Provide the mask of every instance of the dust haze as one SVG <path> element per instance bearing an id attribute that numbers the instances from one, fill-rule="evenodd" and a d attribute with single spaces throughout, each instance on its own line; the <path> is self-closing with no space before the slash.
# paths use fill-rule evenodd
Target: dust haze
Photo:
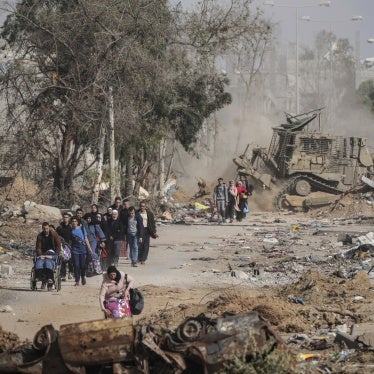
<path id="1" fill-rule="evenodd" d="M 226 182 L 231 179 L 235 179 L 237 175 L 236 166 L 233 162 L 233 158 L 237 157 L 243 153 L 248 143 L 252 147 L 258 145 L 267 147 L 272 135 L 272 131 L 271 127 L 275 125 L 270 119 L 254 111 L 249 110 L 245 111 L 235 102 L 220 111 L 215 118 L 210 119 L 212 127 L 216 120 L 216 132 L 212 131 L 210 134 L 211 138 L 202 136 L 199 140 L 204 143 L 200 147 L 199 158 L 190 155 L 179 147 L 174 167 L 177 173 L 178 185 L 192 195 L 197 192 L 197 179 L 202 178 L 212 185 L 216 183 L 218 177 L 223 177 Z"/>
<path id="2" fill-rule="evenodd" d="M 211 130 L 208 134 L 204 134 L 200 137 L 199 158 L 189 154 L 179 147 L 174 165 L 179 186 L 192 197 L 198 190 L 197 183 L 200 178 L 204 179 L 212 189 L 217 182 L 217 178 L 222 176 L 226 182 L 231 179 L 235 179 L 237 175 L 236 166 L 232 159 L 242 154 L 249 143 L 251 149 L 256 146 L 268 147 L 272 136 L 272 127 L 277 126 L 285 121 L 285 117 L 281 107 L 277 113 L 273 112 L 266 114 L 260 113 L 253 109 L 244 110 L 239 101 L 235 101 L 235 92 L 233 103 L 217 113 L 216 117 L 211 119 L 210 125 L 214 128 L 214 121 L 216 121 L 215 131 Z M 334 122 L 329 125 L 326 120 L 327 107 L 322 113 L 322 119 L 321 132 L 342 136 L 355 136 L 367 138 L 370 151 L 374 154 L 374 115 L 358 105 L 356 100 L 352 97 L 352 101 L 336 112 Z M 250 201 L 250 208 L 254 211 L 268 211 L 274 208 L 274 200 L 281 187 L 276 187 L 269 191 L 256 186 L 255 194 Z"/>

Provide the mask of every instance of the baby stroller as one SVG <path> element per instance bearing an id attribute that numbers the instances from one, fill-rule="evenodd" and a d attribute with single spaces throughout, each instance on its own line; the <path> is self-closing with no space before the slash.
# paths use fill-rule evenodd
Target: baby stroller
<path id="1" fill-rule="evenodd" d="M 38 272 L 43 274 L 38 276 L 37 277 L 37 272 L 35 266 L 37 259 L 36 254 L 33 259 L 34 266 L 31 271 L 30 282 L 30 286 L 31 290 L 37 290 L 37 281 L 42 282 L 42 286 L 39 288 L 44 289 L 43 284 L 47 286 L 48 292 L 55 288 L 56 292 L 61 290 L 61 257 L 57 255 L 54 260 L 53 275 L 52 279 L 53 283 L 48 282 L 47 275 L 43 272 Z"/>

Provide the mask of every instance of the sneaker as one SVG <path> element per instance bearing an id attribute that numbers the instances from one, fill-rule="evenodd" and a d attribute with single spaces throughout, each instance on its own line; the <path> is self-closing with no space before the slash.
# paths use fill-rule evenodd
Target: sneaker
<path id="1" fill-rule="evenodd" d="M 47 287 L 48 291 L 52 290 L 54 283 L 52 279 L 48 279 L 47 283 Z"/>
<path id="2" fill-rule="evenodd" d="M 79 286 L 79 282 L 75 282 L 74 286 Z"/>
<path id="3" fill-rule="evenodd" d="M 61 280 L 61 281 L 65 282 L 66 281 L 66 277 L 62 277 Z"/>
<path id="4" fill-rule="evenodd" d="M 86 285 L 86 278 L 84 277 L 82 277 L 82 281 L 81 279 L 82 285 Z"/>
<path id="5" fill-rule="evenodd" d="M 132 262 L 132 266 L 131 264 L 132 267 L 137 267 L 137 263 L 136 262 Z"/>

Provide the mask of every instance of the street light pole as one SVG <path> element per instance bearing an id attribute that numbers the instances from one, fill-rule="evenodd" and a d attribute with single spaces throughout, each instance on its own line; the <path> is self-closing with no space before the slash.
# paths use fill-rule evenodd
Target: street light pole
<path id="1" fill-rule="evenodd" d="M 296 103 L 295 107 L 296 111 L 296 114 L 299 114 L 300 108 L 299 82 L 299 8 L 313 7 L 317 6 L 321 6 L 330 7 L 331 1 L 327 0 L 320 0 L 318 4 L 293 5 L 283 4 L 276 4 L 271 0 L 267 0 L 262 4 L 269 6 L 286 7 L 291 8 L 295 8 L 295 14 L 296 18 L 295 23 L 296 33 L 295 31 L 296 36 L 295 55 L 295 86 Z"/>
<path id="2" fill-rule="evenodd" d="M 333 44 L 331 39 L 330 41 L 330 52 L 329 50 L 330 55 L 329 60 L 330 58 L 330 90 L 329 99 L 330 103 L 329 108 L 329 119 L 332 124 L 333 122 L 334 110 L 336 105 L 334 101 L 335 99 L 333 68 L 334 63 L 333 58 Z M 329 24 L 330 36 L 332 36 L 333 30 L 333 23 L 341 23 L 348 22 L 363 21 L 363 17 L 358 15 L 350 17 L 349 19 L 313 19 L 309 16 L 303 16 L 300 18 L 302 21 L 327 23 Z M 355 50 L 356 54 L 355 59 L 355 80 L 356 78 L 356 69 L 358 64 L 357 61 L 359 61 L 359 49 L 360 51 L 359 43 L 359 39 L 356 34 L 356 43 Z"/>
<path id="3" fill-rule="evenodd" d="M 295 55 L 296 63 L 296 114 L 299 114 L 300 107 L 299 90 L 299 37 L 298 30 L 299 26 L 298 7 L 296 7 L 296 57 Z"/>

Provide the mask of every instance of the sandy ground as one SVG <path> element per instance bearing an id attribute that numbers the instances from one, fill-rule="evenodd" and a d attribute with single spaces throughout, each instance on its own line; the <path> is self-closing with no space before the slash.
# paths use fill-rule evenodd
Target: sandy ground
<path id="1" fill-rule="evenodd" d="M 140 317 L 147 316 L 159 309 L 172 307 L 182 303 L 204 302 L 220 293 L 219 289 L 225 286 L 217 277 L 207 263 L 203 261 L 190 261 L 194 257 L 208 256 L 215 257 L 216 246 L 222 243 L 222 238 L 242 231 L 244 226 L 205 226 L 166 225 L 159 228 L 159 238 L 152 241 L 149 259 L 146 264 L 135 268 L 131 267 L 129 261 L 120 258 L 119 269 L 132 275 L 136 281 L 135 285 L 143 291 L 146 299 L 144 311 Z M 61 292 L 40 290 L 30 291 L 30 276 L 31 264 L 24 260 L 15 260 L 12 264 L 15 274 L 10 279 L 1 279 L 0 302 L 2 306 L 9 305 L 13 312 L 1 313 L 1 323 L 3 330 L 14 332 L 22 339 L 32 339 L 40 327 L 52 323 L 54 327 L 58 329 L 60 325 L 70 323 L 97 319 L 102 317 L 98 302 L 98 292 L 102 277 L 98 276 L 87 278 L 86 286 L 74 287 L 73 279 L 62 283 Z M 232 281 L 228 278 L 228 286 Z"/>
<path id="2" fill-rule="evenodd" d="M 152 240 L 148 262 L 136 268 L 131 267 L 129 262 L 121 258 L 119 269 L 132 275 L 136 281 L 136 287 L 143 291 L 145 298 L 145 309 L 141 315 L 134 317 L 134 321 L 157 319 L 157 315 L 167 314 L 176 323 L 191 314 L 198 315 L 199 305 L 203 308 L 218 297 L 225 297 L 243 292 L 254 304 L 245 306 L 247 311 L 258 305 L 258 298 L 275 294 L 276 286 L 296 282 L 304 271 L 311 269 L 318 271 L 324 268 L 316 262 L 306 266 L 300 265 L 300 261 L 293 264 L 292 271 L 277 271 L 265 273 L 258 277 L 239 277 L 243 269 L 248 273 L 248 264 L 255 263 L 261 267 L 273 264 L 279 267 L 280 261 L 315 256 L 327 258 L 338 250 L 331 246 L 340 232 L 354 232 L 358 235 L 369 231 L 373 226 L 357 225 L 342 226 L 326 221 L 320 229 L 327 231 L 321 235 L 311 235 L 316 230 L 313 219 L 302 215 L 288 215 L 280 213 L 254 213 L 245 222 L 238 224 L 194 224 L 190 225 L 174 224 L 162 225 L 158 227 L 159 239 Z M 102 318 L 98 300 L 98 293 L 102 276 L 88 277 L 86 286 L 74 287 L 73 279 L 63 282 L 61 291 L 30 290 L 30 276 L 31 264 L 29 259 L 13 258 L 11 264 L 16 274 L 8 278 L 0 278 L 0 307 L 9 306 L 11 311 L 1 313 L 1 325 L 4 330 L 17 334 L 21 340 L 28 339 L 32 340 L 36 332 L 44 325 L 51 324 L 57 329 L 64 324 L 93 320 Z M 292 245 L 284 244 L 280 253 L 270 242 L 263 239 L 259 242 L 258 238 L 271 238 L 274 233 L 279 237 L 286 234 L 288 242 L 292 237 Z M 294 311 L 300 306 L 288 303 L 286 294 L 281 305 L 285 308 L 284 315 L 292 320 Z M 362 293 L 365 297 L 372 298 L 367 284 L 363 282 L 363 289 L 354 291 Z M 292 235 L 292 228 L 296 225 L 301 229 Z M 309 326 L 301 323 L 296 331 Z M 235 311 L 243 311 L 243 306 L 239 306 Z M 185 306 L 193 306 L 190 310 Z"/>

